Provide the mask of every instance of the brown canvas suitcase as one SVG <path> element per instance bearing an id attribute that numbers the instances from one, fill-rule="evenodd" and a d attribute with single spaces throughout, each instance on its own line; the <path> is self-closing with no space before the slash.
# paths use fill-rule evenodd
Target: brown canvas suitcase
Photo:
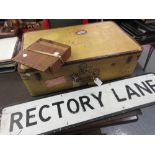
<path id="1" fill-rule="evenodd" d="M 112 22 L 103 22 L 97 23 L 84 25 L 72 26 L 67 27 L 31 32 L 25 33 L 23 37 L 23 50 L 30 46 L 34 42 L 40 38 L 46 39 L 54 41 L 71 46 L 71 56 L 64 64 L 59 70 L 54 73 L 47 71 L 43 72 L 29 67 L 21 64 L 19 64 L 18 70 L 21 77 L 31 95 L 34 96 L 45 94 L 85 85 L 94 85 L 94 79 L 98 78 L 104 81 L 123 77 L 128 76 L 132 74 L 137 64 L 137 61 L 141 53 L 141 48 L 139 44 L 129 36 L 118 26 Z"/>

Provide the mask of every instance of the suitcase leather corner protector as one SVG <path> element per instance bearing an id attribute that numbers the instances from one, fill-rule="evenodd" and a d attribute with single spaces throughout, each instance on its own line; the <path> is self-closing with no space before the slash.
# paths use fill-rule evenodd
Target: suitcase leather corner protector
<path id="1" fill-rule="evenodd" d="M 23 49 L 27 48 L 30 44 L 34 42 L 40 38 L 51 40 L 65 44 L 71 46 L 72 50 L 72 55 L 59 70 L 54 73 L 49 72 L 51 71 L 44 72 L 33 69 L 20 64 L 19 63 L 18 70 L 20 75 L 28 90 L 32 96 L 35 96 L 49 93 L 63 90 L 75 87 L 86 85 L 94 85 L 93 79 L 97 77 L 104 81 L 123 77 L 128 76 L 132 74 L 137 64 L 137 61 L 141 53 L 142 48 L 138 43 L 129 36 L 119 27 L 115 23 L 111 22 L 103 22 L 101 23 L 89 24 L 85 25 L 71 26 L 69 27 L 52 29 L 39 31 L 25 33 L 23 40 Z"/>

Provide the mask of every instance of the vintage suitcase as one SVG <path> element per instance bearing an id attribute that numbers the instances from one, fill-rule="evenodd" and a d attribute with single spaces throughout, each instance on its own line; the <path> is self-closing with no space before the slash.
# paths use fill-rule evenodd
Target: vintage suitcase
<path id="1" fill-rule="evenodd" d="M 114 79 L 119 78 L 130 75 L 134 70 L 136 66 L 137 62 L 142 50 L 139 44 L 129 36 L 118 26 L 112 22 L 103 22 L 101 23 L 97 23 L 84 25 L 72 26 L 63 28 L 59 28 L 47 30 L 38 31 L 25 33 L 23 37 L 23 49 L 27 48 L 31 44 L 40 38 L 51 40 L 65 44 L 71 46 L 71 56 L 65 63 L 61 69 L 54 73 L 49 72 L 51 71 L 44 72 L 36 70 L 20 64 L 18 70 L 28 90 L 32 96 L 35 96 L 48 93 L 86 85 L 90 85 L 94 84 L 94 79 L 97 78 L 101 79 L 102 81 Z"/>

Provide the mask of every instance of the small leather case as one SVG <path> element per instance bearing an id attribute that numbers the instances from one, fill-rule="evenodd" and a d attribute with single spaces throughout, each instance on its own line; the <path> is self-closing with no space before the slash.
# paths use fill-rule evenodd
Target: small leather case
<path id="1" fill-rule="evenodd" d="M 54 72 L 61 68 L 61 67 L 65 62 L 71 55 L 71 47 L 67 45 L 59 43 L 54 41 L 42 39 L 40 39 L 38 40 L 32 44 L 27 48 L 20 52 L 19 53 L 17 56 L 12 59 L 13 60 L 17 62 L 25 65 L 30 67 L 44 72 L 48 70 L 48 69 L 52 72 Z"/>

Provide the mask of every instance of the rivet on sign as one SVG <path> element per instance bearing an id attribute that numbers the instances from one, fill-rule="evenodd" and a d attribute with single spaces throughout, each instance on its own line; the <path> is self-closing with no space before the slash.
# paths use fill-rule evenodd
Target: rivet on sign
<path id="1" fill-rule="evenodd" d="M 27 58 L 27 54 L 23 54 L 24 59 L 26 56 Z"/>

